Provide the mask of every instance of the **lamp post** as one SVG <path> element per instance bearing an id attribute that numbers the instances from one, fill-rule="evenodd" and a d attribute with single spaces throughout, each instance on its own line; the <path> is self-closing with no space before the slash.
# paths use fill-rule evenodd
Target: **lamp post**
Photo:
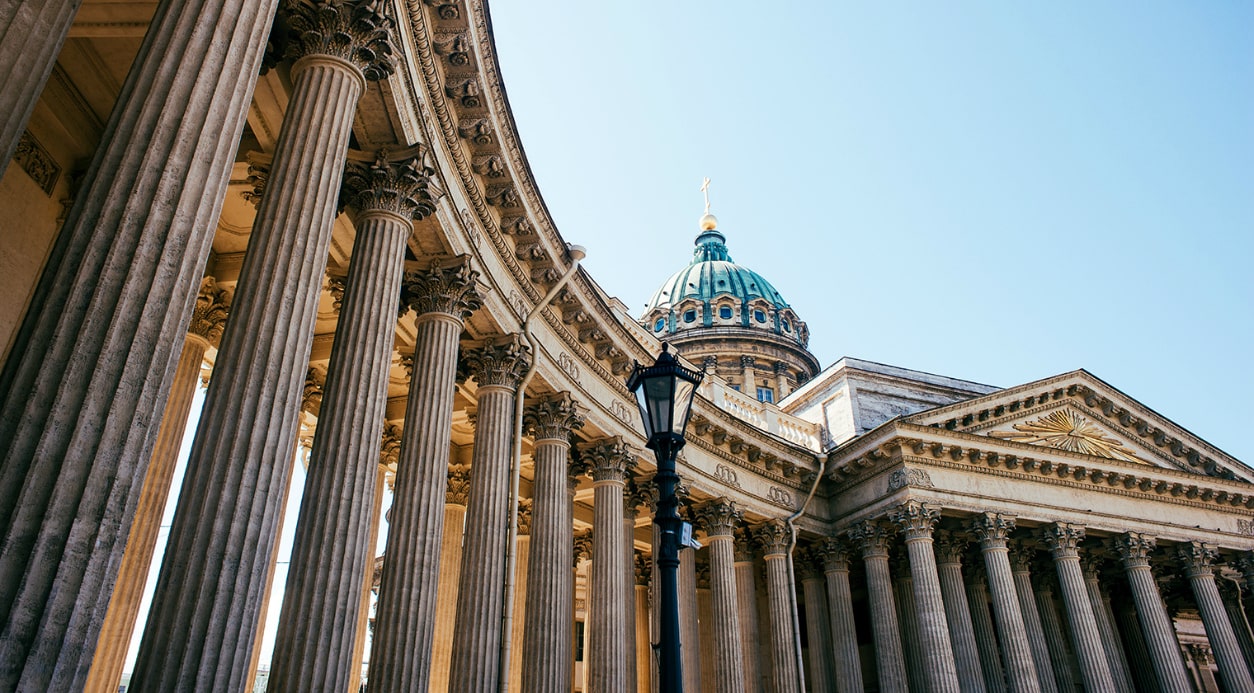
<path id="1" fill-rule="evenodd" d="M 655 452 L 657 471 L 654 479 L 657 486 L 658 498 L 654 523 L 659 528 L 660 544 L 655 560 L 660 581 L 659 592 L 660 628 L 658 648 L 659 656 L 659 693 L 683 693 L 680 651 L 680 629 L 678 607 L 678 584 L 679 554 L 684 523 L 678 513 L 676 455 L 686 442 L 684 433 L 687 425 L 696 388 L 703 379 L 703 372 L 685 368 L 669 351 L 669 345 L 663 342 L 661 353 L 653 366 L 644 367 L 637 363 L 626 385 L 636 396 L 648 440 L 646 446 Z"/>

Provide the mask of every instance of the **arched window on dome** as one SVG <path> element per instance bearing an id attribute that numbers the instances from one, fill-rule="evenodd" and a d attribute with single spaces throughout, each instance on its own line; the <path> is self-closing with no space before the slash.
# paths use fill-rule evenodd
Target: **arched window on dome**
<path id="1" fill-rule="evenodd" d="M 686 323 L 691 323 L 695 322 L 697 318 L 697 314 L 695 309 L 689 309 L 683 312 L 683 321 Z"/>
<path id="2" fill-rule="evenodd" d="M 659 317 L 656 321 L 654 325 L 654 332 L 662 332 L 666 325 L 666 317 Z"/>
<path id="3" fill-rule="evenodd" d="M 729 304 L 719 305 L 718 312 L 719 318 L 725 320 L 733 318 L 733 307 Z"/>
<path id="4" fill-rule="evenodd" d="M 753 312 L 753 317 L 756 322 L 761 323 L 766 323 L 767 317 L 766 313 L 763 309 L 759 308 L 755 308 Z"/>

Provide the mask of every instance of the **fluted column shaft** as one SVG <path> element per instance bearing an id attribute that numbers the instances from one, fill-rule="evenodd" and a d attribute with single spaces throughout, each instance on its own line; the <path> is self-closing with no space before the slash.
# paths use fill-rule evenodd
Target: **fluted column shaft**
<path id="1" fill-rule="evenodd" d="M 826 693 L 834 690 L 831 656 L 832 650 L 831 631 L 824 576 L 821 571 L 808 566 L 801 579 L 805 603 L 807 637 L 809 654 L 809 678 L 807 690 L 813 693 Z"/>
<path id="2" fill-rule="evenodd" d="M 1109 667 L 1117 689 L 1121 693 L 1133 693 L 1131 675 L 1123 655 L 1118 635 L 1108 617 L 1103 603 L 1101 590 L 1094 560 L 1090 557 L 1086 557 L 1085 561 L 1081 563 L 1085 586 L 1090 601 Z"/>
<path id="3" fill-rule="evenodd" d="M 1042 535 L 1043 539 L 1053 555 L 1074 646 L 1086 689 L 1094 691 L 1109 691 L 1116 690 L 1083 578 L 1078 556 L 1077 543 L 1084 538 L 1084 528 L 1064 523 L 1057 523 L 1044 528 Z"/>
<path id="4" fill-rule="evenodd" d="M 868 598 L 876 657 L 879 686 L 880 690 L 889 693 L 908 691 L 907 676 L 892 589 L 892 583 L 888 557 L 888 548 L 892 535 L 890 530 L 878 523 L 865 521 L 850 532 L 851 540 L 861 547 L 867 578 Z"/>
<path id="5" fill-rule="evenodd" d="M 682 675 L 684 690 L 701 690 L 701 650 L 697 595 L 695 551 L 690 549 L 681 549 L 678 576 L 678 611 L 680 620 Z"/>
<path id="6" fill-rule="evenodd" d="M 786 543 L 764 546 L 763 556 L 766 566 L 766 581 L 769 611 L 773 666 L 773 681 L 776 693 L 801 693 L 800 673 L 797 669 L 797 654 L 793 630 L 791 593 L 793 589 L 790 579 Z"/>
<path id="7" fill-rule="evenodd" d="M 46 0 L 39 3 L 8 2 L 0 7 L 0 160 L 6 168 L 15 153 L 18 141 L 53 68 L 82 0 Z M 0 167 L 0 177 L 5 168 Z"/>
<path id="8" fill-rule="evenodd" d="M 635 641 L 635 660 L 633 664 L 636 670 L 636 687 L 628 690 L 640 693 L 648 693 L 653 690 L 652 664 L 653 659 L 650 616 L 650 607 L 649 582 L 651 575 L 651 559 L 642 553 L 636 553 L 634 557 L 633 602 L 635 611 L 633 621 L 633 637 Z"/>
<path id="9" fill-rule="evenodd" d="M 902 555 L 906 552 L 900 552 L 892 558 L 894 602 L 896 608 L 909 688 L 913 691 L 926 689 L 928 684 L 924 667 L 914 596 L 914 581 L 909 572 L 908 555 Z"/>
<path id="10" fill-rule="evenodd" d="M 1184 566 L 1213 652 L 1217 662 L 1224 690 L 1230 693 L 1250 693 L 1254 688 L 1250 671 L 1246 666 L 1234 633 L 1226 615 L 1214 578 L 1212 563 L 1217 555 L 1214 547 L 1195 541 L 1179 546 L 1179 554 Z"/>
<path id="11" fill-rule="evenodd" d="M 738 606 L 738 591 L 734 535 L 743 513 L 729 498 L 722 497 L 697 506 L 694 512 L 700 526 L 706 532 L 709 555 L 709 576 L 711 596 L 711 630 L 713 637 L 712 643 L 703 643 L 703 647 L 711 650 L 713 680 L 711 689 L 717 693 L 742 693 L 746 690 L 741 618 L 741 612 Z"/>
<path id="12" fill-rule="evenodd" d="M 62 227 L 10 355 L 0 373 L 0 634 L 0 689 L 73 690 L 84 685 L 143 484 L 222 201 L 277 0 L 166 0 L 158 5 L 70 213 Z M 18 14 L 4 17 L 3 90 L 18 96 L 0 110 L 12 123 L 2 127 L 6 162 L 65 33 L 75 3 L 7 3 Z"/>
<path id="13" fill-rule="evenodd" d="M 942 532 L 936 542 L 939 582 L 960 686 L 963 693 L 984 693 L 985 688 L 978 647 L 975 638 L 975 633 L 963 581 L 961 558 L 966 542 L 947 532 Z"/>
<path id="14" fill-rule="evenodd" d="M 1014 584 L 1028 640 L 1038 677 L 1038 681 L 1042 693 L 1059 693 L 1058 677 L 1052 664 L 1050 649 L 1037 604 L 1029 566 L 1035 550 L 1018 544 L 1012 552 L 1011 565 Z"/>
<path id="15" fill-rule="evenodd" d="M 380 465 L 376 473 L 374 500 L 368 539 L 368 556 L 359 585 L 360 598 L 357 615 L 357 628 L 352 651 L 353 675 L 350 679 L 346 693 L 360 693 L 363 677 L 365 646 L 369 628 L 371 596 L 373 592 L 377 548 L 383 513 L 382 505 L 387 484 L 387 469 Z"/>
<path id="16" fill-rule="evenodd" d="M 737 609 L 741 643 L 740 658 L 743 665 L 744 690 L 750 693 L 755 693 L 761 689 L 761 674 L 759 662 L 760 648 L 756 577 L 756 571 L 748 532 L 742 529 L 736 536 L 735 576 Z"/>
<path id="17" fill-rule="evenodd" d="M 381 439 L 405 251 L 416 210 L 410 205 L 379 205 L 377 196 L 408 186 L 397 181 L 397 166 L 381 161 L 372 168 L 352 165 L 344 188 L 360 211 L 356 220 L 357 230 L 334 340 L 298 518 L 267 691 L 345 691 L 360 680 L 360 662 L 353 662 L 362 577 L 375 552 L 369 543 Z"/>
<path id="18" fill-rule="evenodd" d="M 714 642 L 713 619 L 713 601 L 709 583 L 709 575 L 708 564 L 702 564 L 698 569 L 696 594 L 699 635 L 699 646 L 701 674 L 702 681 L 706 682 L 705 686 L 708 690 L 715 684 L 715 650 L 710 644 Z"/>
<path id="19" fill-rule="evenodd" d="M 630 566 L 625 564 L 623 521 L 624 511 L 624 492 L 627 471 L 634 462 L 632 452 L 616 437 L 592 443 L 583 449 L 584 459 L 590 463 L 593 480 L 593 541 L 588 624 L 589 651 L 585 655 L 588 689 L 593 693 L 607 693 L 625 690 L 627 682 L 626 632 L 623 626 L 632 612 L 623 598 Z"/>
<path id="20" fill-rule="evenodd" d="M 336 211 L 336 200 L 356 106 L 365 84 L 362 66 L 328 53 L 314 52 L 299 58 L 292 68 L 293 91 L 276 147 L 267 192 L 260 203 L 223 340 L 188 463 L 184 486 L 152 605 L 159 618 L 149 619 L 136 667 L 136 687 L 151 690 L 183 689 L 195 681 L 230 689 L 244 683 L 264 593 L 293 455 L 303 383 L 313 339 L 313 328 Z M 351 650 L 351 639 L 337 654 L 342 661 Z M 372 477 L 359 492 L 372 494 Z M 353 631 L 356 618 L 349 617 L 346 630 Z M 352 613 L 352 598 L 341 612 Z"/>
<path id="21" fill-rule="evenodd" d="M 1054 597 L 1053 584 L 1047 579 L 1043 579 L 1035 589 L 1035 599 L 1047 645 L 1049 658 L 1053 665 L 1053 675 L 1058 687 L 1062 691 L 1073 691 L 1077 687 L 1074 679 L 1070 646 L 1062 624 Z"/>
<path id="22" fill-rule="evenodd" d="M 1006 679 L 1002 665 L 1002 659 L 990 610 L 985 576 L 981 574 L 970 575 L 966 583 L 966 593 L 971 612 L 972 624 L 979 653 L 979 658 L 986 690 L 990 693 L 1006 693 Z"/>
<path id="23" fill-rule="evenodd" d="M 369 692 L 426 689 L 430 677 L 432 640 L 437 604 L 446 495 L 446 479 L 456 379 L 458 343 L 464 320 L 479 305 L 474 286 L 478 276 L 463 261 L 405 274 L 403 296 L 417 312 L 414 358 L 400 452 L 372 646 L 368 688 Z"/>
<path id="24" fill-rule="evenodd" d="M 454 628 L 458 599 L 462 557 L 462 542 L 465 528 L 466 508 L 470 485 L 470 464 L 456 464 L 449 467 L 440 553 L 439 577 L 433 636 L 432 661 L 429 690 L 438 693 L 443 693 L 448 690 Z"/>
<path id="25" fill-rule="evenodd" d="M 1180 654 L 1179 645 L 1172 622 L 1165 608 L 1149 563 L 1149 556 L 1156 544 L 1155 538 L 1135 533 L 1128 533 L 1115 538 L 1114 545 L 1120 556 L 1133 596 L 1142 633 L 1162 693 L 1187 693 L 1192 688 Z"/>
<path id="26" fill-rule="evenodd" d="M 527 587 L 527 578 L 531 541 L 529 534 L 529 527 L 519 520 L 519 532 L 516 542 L 515 586 L 515 597 L 512 607 L 506 604 L 506 608 L 512 608 L 511 633 L 511 653 L 507 691 L 519 691 L 521 687 L 522 656 L 525 622 L 525 598 Z"/>
<path id="27" fill-rule="evenodd" d="M 1159 682 L 1155 664 L 1144 636 L 1144 630 L 1137 615 L 1135 598 L 1128 602 L 1120 604 L 1120 608 L 1114 611 L 1114 616 L 1127 641 L 1127 649 L 1138 690 L 1147 693 L 1164 693 L 1164 689 Z M 1184 682 L 1187 687 L 1187 673 L 1184 673 Z M 1181 689 L 1177 688 L 1176 691 L 1187 691 L 1187 688 Z M 1185 672 L 1182 663 L 1179 671 Z"/>
<path id="28" fill-rule="evenodd" d="M 178 456 L 208 343 L 203 337 L 189 334 L 179 359 L 169 398 L 126 547 L 85 689 L 90 693 L 115 693 L 118 687 L 140 606 Z"/>
<path id="29" fill-rule="evenodd" d="M 913 579 L 913 593 L 926 681 L 929 690 L 957 693 L 960 689 L 957 670 L 934 552 L 932 531 L 939 518 L 939 511 L 916 501 L 909 501 L 897 507 L 892 517 L 902 531 L 910 561 L 910 572 Z"/>
<path id="30" fill-rule="evenodd" d="M 1245 586 L 1236 586 L 1224 583 L 1219 583 L 1222 585 L 1226 584 L 1226 588 L 1220 590 L 1221 597 L 1241 650 L 1248 667 L 1254 670 L 1254 633 L 1251 632 L 1248 621 L 1241 602 L 1241 592 Z"/>
<path id="31" fill-rule="evenodd" d="M 625 641 L 625 649 L 620 654 L 625 663 L 626 670 L 625 691 L 635 691 L 638 686 L 636 624 L 634 620 L 636 595 L 634 538 L 636 510 L 640 502 L 638 487 L 631 479 L 624 495 L 624 513 L 622 521 L 624 564 L 625 568 L 623 601 L 626 606 L 626 616 L 622 623 Z"/>
<path id="32" fill-rule="evenodd" d="M 477 396 L 478 413 L 475 427 L 470 486 L 450 671 L 450 691 L 495 691 L 508 673 L 500 671 L 501 626 L 504 609 L 507 533 L 500 530 L 509 522 L 508 515 L 516 509 L 509 507 L 510 469 L 514 423 L 515 396 L 528 360 L 527 350 L 515 336 L 492 341 L 467 353 L 466 361 L 478 385 Z"/>
<path id="33" fill-rule="evenodd" d="M 522 692 L 527 693 L 565 693 L 571 689 L 571 669 L 573 658 L 573 587 L 571 583 L 572 513 L 570 498 L 567 494 L 568 478 L 569 436 L 572 429 L 582 425 L 583 418 L 567 394 L 542 400 L 527 410 L 525 421 L 534 438 L 531 545 L 528 567 L 524 639 L 522 653 Z"/>
<path id="34" fill-rule="evenodd" d="M 820 545 L 827 590 L 827 601 L 830 613 L 829 620 L 833 643 L 833 670 L 835 689 L 839 693 L 857 693 L 863 690 L 863 684 L 849 577 L 849 550 L 845 542 L 829 539 Z"/>
<path id="35" fill-rule="evenodd" d="M 1008 688 L 1013 693 L 1039 693 L 1041 689 L 1008 558 L 1007 537 L 1014 524 L 1013 518 L 992 513 L 984 513 L 976 517 L 971 527 L 980 544 L 985 564 L 987 580 L 998 631 L 1000 635 Z"/>

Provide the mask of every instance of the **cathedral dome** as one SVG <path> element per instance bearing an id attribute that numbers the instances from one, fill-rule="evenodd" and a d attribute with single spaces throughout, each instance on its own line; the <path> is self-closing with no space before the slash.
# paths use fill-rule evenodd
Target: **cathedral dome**
<path id="1" fill-rule="evenodd" d="M 726 367 L 729 381 L 740 380 L 738 384 L 762 399 L 783 397 L 796 383 L 813 376 L 818 370 L 817 362 L 808 350 L 808 329 L 772 284 L 761 275 L 733 261 L 727 249 L 725 236 L 716 227 L 717 221 L 708 213 L 702 220 L 691 262 L 673 274 L 654 292 L 641 318 L 641 324 L 658 338 L 671 343 L 687 358 L 710 368 Z M 759 377 L 750 377 L 749 370 L 763 369 Z"/>

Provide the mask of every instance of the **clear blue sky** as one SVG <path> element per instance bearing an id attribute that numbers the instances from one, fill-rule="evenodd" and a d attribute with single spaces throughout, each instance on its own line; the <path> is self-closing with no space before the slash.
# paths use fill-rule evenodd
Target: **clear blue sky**
<path id="1" fill-rule="evenodd" d="M 1005 387 L 1083 367 L 1245 462 L 1254 464 L 1254 372 L 1251 368 L 1254 232 L 1254 2 L 1000 3 L 494 2 L 491 19 L 510 100 L 539 187 L 566 240 L 589 247 L 586 267 L 605 288 L 638 312 L 658 284 L 688 260 L 702 209 L 699 181 L 712 177 L 711 202 L 734 259 L 768 277 L 811 328 L 811 349 L 825 366 L 846 355 Z"/>

